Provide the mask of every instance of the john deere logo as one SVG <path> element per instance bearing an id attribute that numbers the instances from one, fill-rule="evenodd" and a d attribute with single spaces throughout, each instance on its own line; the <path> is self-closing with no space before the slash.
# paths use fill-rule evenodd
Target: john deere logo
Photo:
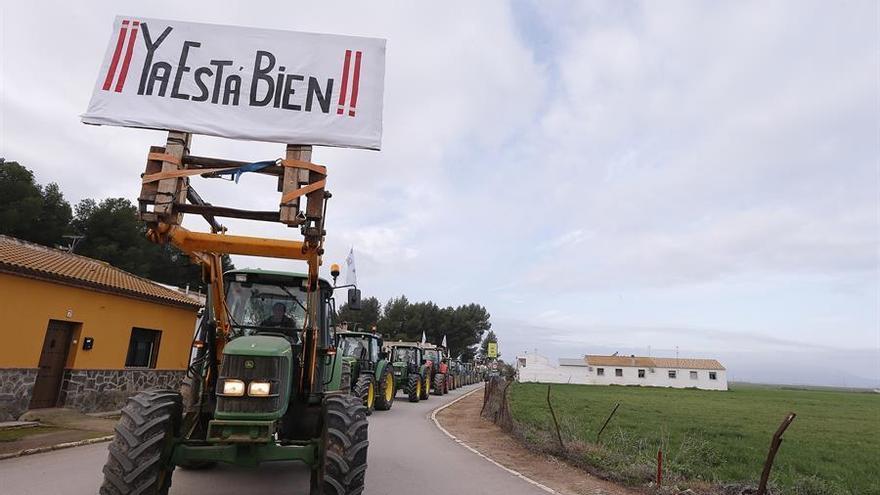
<path id="1" fill-rule="evenodd" d="M 248 369 L 253 369 L 255 366 L 255 362 L 252 360 L 246 360 L 244 363 L 245 368 Z"/>

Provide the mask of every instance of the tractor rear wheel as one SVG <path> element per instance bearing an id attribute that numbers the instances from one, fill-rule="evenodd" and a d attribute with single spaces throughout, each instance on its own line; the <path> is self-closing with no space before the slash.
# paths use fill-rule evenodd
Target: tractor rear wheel
<path id="1" fill-rule="evenodd" d="M 428 400 L 430 397 L 431 383 L 430 374 L 426 372 L 422 385 L 422 388 L 420 398 L 422 400 Z"/>
<path id="2" fill-rule="evenodd" d="M 109 455 L 103 470 L 105 477 L 100 490 L 100 495 L 127 495 L 132 494 L 155 495 L 167 495 L 170 486 L 174 465 L 169 462 L 175 435 L 178 433 L 182 411 L 182 403 L 180 393 L 170 390 L 143 391 L 131 397 L 121 412 L 121 417 L 115 429 L 114 441 L 109 445 Z"/>
<path id="3" fill-rule="evenodd" d="M 345 395 L 327 395 L 324 404 L 323 448 L 324 456 L 321 462 L 321 467 L 313 472 L 311 494 L 323 493 L 325 495 L 356 495 L 362 493 L 367 466 L 368 432 L 367 412 L 365 406 L 361 404 L 358 398 Z M 318 490 L 318 478 L 323 483 L 323 491 Z"/>
<path id="4" fill-rule="evenodd" d="M 351 394 L 362 401 L 363 405 L 367 408 L 366 415 L 371 415 L 375 405 L 375 384 L 372 374 L 364 373 L 359 376 Z"/>
<path id="5" fill-rule="evenodd" d="M 408 375 L 407 387 L 406 390 L 408 397 L 409 402 L 419 402 L 421 397 L 422 389 L 422 383 L 421 376 L 416 373 L 412 373 Z"/>
<path id="6" fill-rule="evenodd" d="M 379 380 L 375 405 L 375 410 L 390 410 L 393 404 L 396 391 L 395 388 L 394 376 L 391 370 L 391 365 L 386 365 L 382 374 Z"/>
<path id="7" fill-rule="evenodd" d="M 445 394 L 444 389 L 446 383 L 446 379 L 445 375 L 441 373 L 434 374 L 433 393 L 435 395 L 441 395 Z"/>

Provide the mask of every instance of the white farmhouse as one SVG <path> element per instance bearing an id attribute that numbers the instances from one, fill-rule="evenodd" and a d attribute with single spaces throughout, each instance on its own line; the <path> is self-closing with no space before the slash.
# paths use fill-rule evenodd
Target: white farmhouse
<path id="1" fill-rule="evenodd" d="M 671 358 L 659 358 L 638 356 L 600 355 L 587 355 L 583 358 L 569 359 L 565 358 L 559 359 L 559 366 L 553 366 L 547 358 L 536 354 L 528 354 L 517 358 L 518 380 L 524 382 L 565 383 L 603 385 L 624 385 L 681 388 L 695 388 L 709 390 L 728 390 L 726 370 L 717 360 L 711 359 Z"/>

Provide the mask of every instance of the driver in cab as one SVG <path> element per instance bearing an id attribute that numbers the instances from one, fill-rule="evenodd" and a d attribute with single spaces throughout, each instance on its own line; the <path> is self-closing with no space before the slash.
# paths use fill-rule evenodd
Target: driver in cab
<path id="1" fill-rule="evenodd" d="M 281 302 L 276 302 L 272 308 L 272 315 L 262 321 L 261 326 L 264 327 L 278 327 L 284 329 L 282 333 L 291 333 L 295 327 L 295 320 L 286 315 L 287 309 L 285 304 Z"/>

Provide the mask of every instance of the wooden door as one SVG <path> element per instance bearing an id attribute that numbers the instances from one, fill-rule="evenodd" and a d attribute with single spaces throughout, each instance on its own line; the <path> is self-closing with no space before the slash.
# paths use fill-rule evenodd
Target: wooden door
<path id="1" fill-rule="evenodd" d="M 56 407 L 62 382 L 73 331 L 73 325 L 67 322 L 50 320 L 48 326 L 39 363 L 39 368 L 30 405 L 32 409 L 39 408 Z"/>

